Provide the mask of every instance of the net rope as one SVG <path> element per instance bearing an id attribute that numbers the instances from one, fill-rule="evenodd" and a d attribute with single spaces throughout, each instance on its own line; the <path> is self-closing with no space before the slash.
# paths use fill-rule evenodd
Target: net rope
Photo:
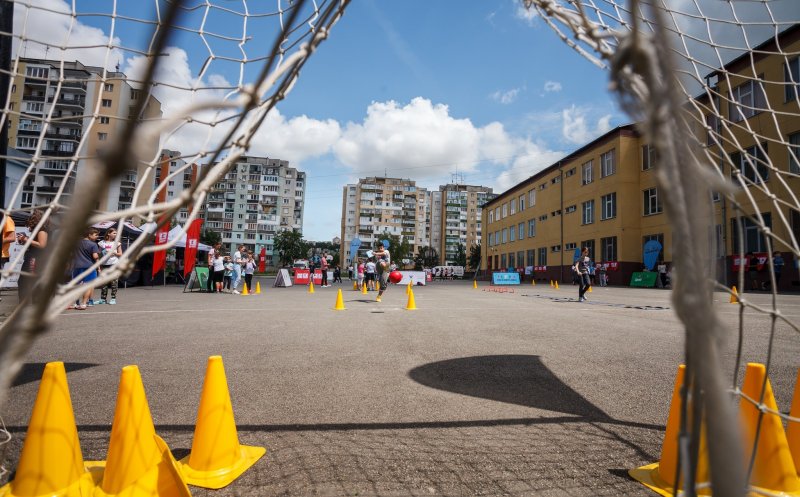
<path id="1" fill-rule="evenodd" d="M 738 384 L 743 363 L 742 345 L 752 311 L 770 317 L 769 340 L 763 357 L 752 360 L 765 363 L 768 375 L 774 360 L 775 337 L 780 324 L 796 341 L 800 327 L 779 308 L 772 251 L 791 252 L 795 261 L 800 257 L 797 235 L 800 219 L 797 179 L 800 175 L 800 106 L 797 41 L 792 50 L 782 45 L 782 34 L 800 22 L 796 4 L 789 2 L 710 2 L 667 0 L 525 0 L 526 7 L 534 9 L 563 42 L 597 66 L 609 71 L 611 86 L 626 113 L 637 122 L 642 133 L 658 152 L 658 180 L 673 230 L 676 283 L 672 296 L 675 308 L 686 329 L 687 395 L 703 400 L 707 424 L 712 486 L 720 495 L 743 495 L 753 465 L 763 414 L 779 416 L 788 424 L 799 420 L 764 405 L 765 383 L 758 399 L 744 394 Z M 726 254 L 741 259 L 750 251 L 766 252 L 771 296 L 768 306 L 740 294 L 747 283 L 744 270 L 738 270 L 735 281 L 727 283 L 716 267 Z M 713 290 L 721 290 L 739 298 L 737 357 L 732 371 L 722 372 L 719 345 L 732 330 L 723 329 L 713 305 Z M 761 412 L 749 463 L 738 459 L 739 431 L 731 398 L 753 404 Z M 735 215 L 736 232 L 731 238 L 734 250 L 727 254 L 724 245 L 708 233 L 708 226 L 715 226 L 714 208 L 724 201 Z M 683 425 L 679 458 L 692 464 L 682 466 L 684 474 L 695 470 L 698 458 L 696 451 L 699 430 Z M 766 57 L 777 58 L 785 72 L 764 75 L 757 64 Z M 745 241 L 744 226 L 758 231 L 758 250 L 754 250 L 752 237 Z M 684 489 L 688 496 L 710 484 L 700 481 L 696 488 Z M 721 230 L 727 229 L 728 218 L 721 221 Z M 762 494 L 764 489 L 748 488 Z M 735 294 L 730 284 L 741 290 Z"/>

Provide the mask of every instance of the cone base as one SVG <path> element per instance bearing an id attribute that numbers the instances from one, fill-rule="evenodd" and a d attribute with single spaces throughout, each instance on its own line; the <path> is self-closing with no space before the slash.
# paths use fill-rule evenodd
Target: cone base
<path id="1" fill-rule="evenodd" d="M 241 454 L 238 460 L 231 466 L 215 470 L 207 471 L 197 470 L 192 468 L 188 465 L 190 454 L 178 462 L 184 481 L 195 486 L 211 489 L 220 489 L 230 484 L 260 459 L 266 452 L 266 448 L 262 447 L 240 445 Z"/>
<path id="2" fill-rule="evenodd" d="M 655 492 L 665 497 L 673 497 L 673 485 L 663 481 L 658 474 L 659 463 L 654 463 L 633 469 L 628 471 L 629 475 L 636 480 Z"/>
<path id="3" fill-rule="evenodd" d="M 87 472 L 71 485 L 55 492 L 48 492 L 40 495 L 42 497 L 84 497 L 91 496 L 94 490 L 96 482 L 91 473 Z M 0 497 L 22 497 L 17 494 L 13 493 L 12 485 L 13 481 L 1 487 L 0 488 Z"/>

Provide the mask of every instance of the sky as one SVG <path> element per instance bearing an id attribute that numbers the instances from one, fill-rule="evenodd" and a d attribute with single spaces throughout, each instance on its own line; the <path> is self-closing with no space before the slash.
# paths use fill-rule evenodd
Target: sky
<path id="1" fill-rule="evenodd" d="M 630 122 L 608 91 L 608 75 L 559 40 L 542 19 L 523 8 L 519 0 L 464 2 L 420 0 L 353 0 L 328 37 L 307 62 L 290 93 L 267 118 L 254 139 L 251 154 L 286 160 L 307 174 L 303 233 L 305 239 L 328 241 L 340 235 L 342 187 L 370 175 L 408 178 L 432 190 L 452 181 L 456 173 L 465 184 L 490 186 L 500 193 L 613 128 Z M 261 57 L 269 52 L 278 17 L 242 17 L 243 1 L 215 0 L 216 9 L 197 8 L 183 18 L 180 25 L 190 28 L 172 39 L 158 79 L 169 84 L 155 88 L 167 118 L 187 105 L 193 94 L 178 87 L 196 87 L 195 102 L 224 97 L 227 88 L 251 82 L 261 64 L 224 60 Z M 135 20 L 154 17 L 156 3 L 101 0 L 75 0 L 78 13 L 117 13 L 116 18 L 100 15 L 69 17 L 57 13 L 71 10 L 64 0 L 32 0 L 40 9 L 15 8 L 15 33 L 24 32 L 27 38 L 57 44 L 82 42 L 64 57 L 113 68 L 117 65 L 129 76 L 142 73 L 142 54 L 150 41 L 152 26 Z M 161 145 L 187 154 L 206 147 L 224 130 L 196 124 L 164 137 Z M 53 51 L 43 52 L 43 45 L 29 42 L 23 48 L 26 57 L 53 56 Z M 278 2 L 249 1 L 251 15 L 274 9 Z M 676 4 L 693 4 L 692 0 L 670 0 Z M 203 7 L 202 0 L 190 0 L 188 4 Z M 218 36 L 199 36 L 199 29 Z M 246 30 L 247 41 L 240 47 L 240 39 Z M 119 47 L 108 51 L 109 40 Z"/>

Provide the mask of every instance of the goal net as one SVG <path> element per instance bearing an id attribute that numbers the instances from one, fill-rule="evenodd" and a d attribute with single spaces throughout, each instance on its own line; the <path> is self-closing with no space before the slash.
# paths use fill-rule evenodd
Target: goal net
<path id="1" fill-rule="evenodd" d="M 209 189 L 222 179 L 253 142 L 269 134 L 267 115 L 292 89 L 304 65 L 343 14 L 349 0 L 277 0 L 272 2 L 156 0 L 149 3 L 112 1 L 88 4 L 59 0 L 1 0 L 0 5 L 0 76 L 0 129 L 4 130 L 0 155 L 5 160 L 6 182 L 2 227 L 12 218 L 19 233 L 2 270 L 2 286 L 20 283 L 20 303 L 0 327 L 0 408 L 4 404 L 9 386 L 34 338 L 46 331 L 54 318 L 85 293 L 80 281 L 114 255 L 111 251 L 79 275 L 70 266 L 76 245 L 91 226 L 116 227 L 116 243 L 124 242 L 125 249 L 116 264 L 104 269 L 90 285 L 96 288 L 126 276 L 141 257 L 171 248 L 181 239 L 180 235 L 161 245 L 152 244 L 156 229 L 173 223 L 185 232 L 204 205 Z M 171 184 L 183 185 L 177 192 L 167 191 Z"/>
<path id="2" fill-rule="evenodd" d="M 745 361 L 764 362 L 768 376 L 775 354 L 776 332 L 798 341 L 798 323 L 782 312 L 777 287 L 788 283 L 779 278 L 796 278 L 800 231 L 800 79 L 797 62 L 800 51 L 800 11 L 793 1 L 774 2 L 673 0 L 525 0 L 529 11 L 538 14 L 563 42 L 596 65 L 608 71 L 613 93 L 658 155 L 658 181 L 673 232 L 673 256 L 676 278 L 672 296 L 676 313 L 684 324 L 686 337 L 684 400 L 692 399 L 692 413 L 683 412 L 675 481 L 698 481 L 681 489 L 687 495 L 712 490 L 714 495 L 740 495 L 764 491 L 749 484 L 764 416 L 780 416 L 785 425 L 800 421 L 765 404 L 766 378 L 756 399 L 742 393 L 740 382 Z M 759 357 L 744 357 L 742 345 L 755 313 L 770 317 L 768 346 Z M 752 402 L 760 411 L 752 447 L 742 439 L 737 413 L 738 402 Z M 715 301 L 714 290 L 728 291 L 739 304 L 738 330 L 722 324 Z M 706 428 L 711 481 L 699 481 L 698 464 L 703 422 Z M 723 347 L 738 344 L 734 368 L 723 367 Z M 752 287 L 771 292 L 771 298 L 750 298 Z M 755 280 L 751 276 L 757 267 L 764 269 Z"/>

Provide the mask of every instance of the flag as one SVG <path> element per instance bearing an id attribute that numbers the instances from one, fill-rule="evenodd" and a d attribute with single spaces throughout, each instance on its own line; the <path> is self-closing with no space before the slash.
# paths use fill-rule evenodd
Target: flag
<path id="1" fill-rule="evenodd" d="M 200 219 L 195 219 L 187 230 L 186 239 L 186 243 L 184 253 L 184 278 L 190 274 L 194 267 L 196 262 L 196 256 L 199 242 L 200 230 L 203 221 Z"/>
<path id="2" fill-rule="evenodd" d="M 156 274 L 164 268 L 166 257 L 166 249 L 155 252 L 153 256 L 152 276 L 155 277 Z M 168 240 L 168 234 L 170 229 L 169 222 L 165 222 L 157 231 L 155 237 L 155 246 L 166 244 Z"/>
<path id="3" fill-rule="evenodd" d="M 262 247 L 259 256 L 259 272 L 264 273 L 266 268 L 266 247 Z"/>

